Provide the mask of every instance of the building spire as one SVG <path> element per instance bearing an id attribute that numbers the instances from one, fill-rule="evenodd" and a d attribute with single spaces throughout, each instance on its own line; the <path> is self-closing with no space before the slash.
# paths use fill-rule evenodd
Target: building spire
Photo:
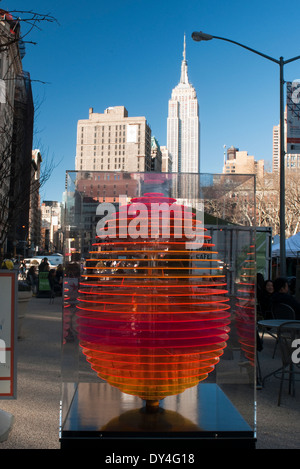
<path id="1" fill-rule="evenodd" d="M 184 43 L 183 54 L 183 58 L 181 68 L 181 72 L 180 83 L 183 84 L 189 84 L 187 69 L 186 52 L 186 36 L 184 33 Z"/>

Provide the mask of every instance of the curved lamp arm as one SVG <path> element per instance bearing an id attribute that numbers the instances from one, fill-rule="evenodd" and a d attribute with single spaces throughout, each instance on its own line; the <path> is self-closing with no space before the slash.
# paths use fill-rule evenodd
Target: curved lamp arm
<path id="1" fill-rule="evenodd" d="M 285 154 L 284 143 L 284 106 L 283 87 L 284 83 L 283 70 L 284 65 L 294 61 L 300 59 L 300 55 L 284 61 L 282 56 L 279 60 L 269 56 L 245 45 L 230 39 L 217 36 L 210 35 L 201 31 L 197 32 L 193 32 L 191 36 L 193 40 L 197 42 L 204 41 L 208 41 L 212 39 L 217 39 L 235 44 L 275 63 L 279 65 L 280 69 L 280 143 L 280 216 L 280 257 L 281 275 L 286 276 L 286 257 L 285 234 L 285 175 L 284 158 Z"/>

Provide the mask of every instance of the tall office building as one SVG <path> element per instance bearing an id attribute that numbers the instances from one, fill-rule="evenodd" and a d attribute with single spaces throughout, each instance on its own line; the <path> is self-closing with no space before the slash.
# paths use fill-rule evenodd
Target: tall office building
<path id="1" fill-rule="evenodd" d="M 240 174 L 255 174 L 260 181 L 264 176 L 264 159 L 256 160 L 253 155 L 248 155 L 248 151 L 241 151 L 233 146 L 231 146 L 227 151 L 227 160 L 224 162 L 223 173 Z"/>
<path id="2" fill-rule="evenodd" d="M 129 117 L 126 108 L 122 106 L 108 107 L 103 114 L 93 112 L 93 107 L 89 111 L 89 119 L 79 120 L 77 127 L 77 138 L 75 168 L 76 170 L 97 171 L 115 171 L 144 172 L 151 171 L 151 130 L 147 122 L 145 117 Z"/>
<path id="3" fill-rule="evenodd" d="M 291 145 L 288 145 L 287 136 L 288 127 L 285 123 L 285 150 L 284 165 L 287 170 L 299 171 L 300 167 L 300 153 L 295 152 L 291 153 L 287 151 Z M 280 124 L 273 127 L 273 155 L 272 164 L 274 173 L 280 173 Z"/>
<path id="4" fill-rule="evenodd" d="M 284 159 L 284 165 L 287 170 L 298 171 L 300 170 L 300 121 L 299 82 L 297 79 L 295 82 L 286 82 L 286 106 L 284 116 L 284 150 L 285 154 Z M 278 173 L 280 172 L 280 124 L 273 127 L 273 172 Z"/>
<path id="5" fill-rule="evenodd" d="M 172 172 L 172 159 L 169 151 L 167 147 L 165 146 L 160 146 L 160 148 L 162 155 L 162 162 L 161 171 L 164 172 Z"/>
<path id="6" fill-rule="evenodd" d="M 273 126 L 273 155 L 272 162 L 273 172 L 278 172 L 280 168 L 280 125 L 275 125 L 277 126 Z"/>
<path id="7" fill-rule="evenodd" d="M 179 84 L 172 90 L 171 99 L 169 100 L 167 126 L 167 147 L 170 153 L 172 160 L 172 172 L 196 173 L 200 172 L 200 136 L 199 107 L 195 89 L 189 81 L 188 74 L 188 70 L 186 56 L 186 41 L 184 35 L 184 41 L 183 58 L 181 66 L 181 74 Z"/>

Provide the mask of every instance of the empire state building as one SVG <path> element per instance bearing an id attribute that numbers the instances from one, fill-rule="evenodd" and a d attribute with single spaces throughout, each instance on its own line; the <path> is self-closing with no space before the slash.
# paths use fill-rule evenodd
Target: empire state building
<path id="1" fill-rule="evenodd" d="M 167 126 L 167 147 L 171 156 L 173 161 L 172 172 L 193 173 L 200 173 L 200 136 L 199 107 L 196 92 L 194 88 L 190 83 L 188 77 L 188 70 L 186 58 L 186 41 L 184 35 L 184 41 L 183 58 L 181 66 L 181 74 L 179 84 L 172 90 L 171 99 L 169 100 Z"/>

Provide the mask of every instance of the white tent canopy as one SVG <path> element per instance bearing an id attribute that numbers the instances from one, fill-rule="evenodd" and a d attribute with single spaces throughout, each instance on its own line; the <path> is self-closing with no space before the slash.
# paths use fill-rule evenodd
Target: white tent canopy
<path id="1" fill-rule="evenodd" d="M 291 237 L 286 240 L 286 257 L 295 257 L 299 256 L 300 259 L 300 232 L 297 233 L 297 234 Z M 275 257 L 280 256 L 280 243 L 272 245 L 272 256 Z"/>

